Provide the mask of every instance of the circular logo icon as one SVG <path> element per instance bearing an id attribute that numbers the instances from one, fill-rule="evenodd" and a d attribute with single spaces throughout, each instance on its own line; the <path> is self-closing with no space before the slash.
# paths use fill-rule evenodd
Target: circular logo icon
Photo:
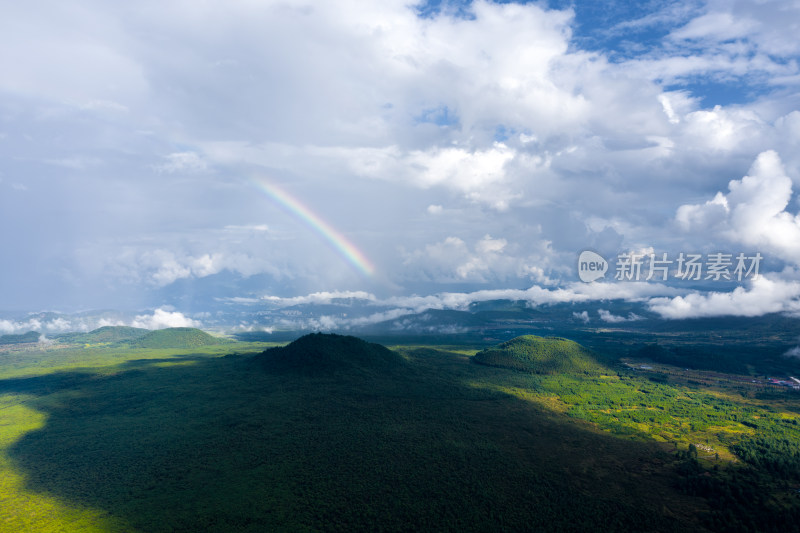
<path id="1" fill-rule="evenodd" d="M 585 250 L 579 255 L 578 262 L 578 275 L 581 281 L 588 283 L 596 280 L 604 276 L 608 269 L 608 262 L 600 255 L 590 250 Z"/>

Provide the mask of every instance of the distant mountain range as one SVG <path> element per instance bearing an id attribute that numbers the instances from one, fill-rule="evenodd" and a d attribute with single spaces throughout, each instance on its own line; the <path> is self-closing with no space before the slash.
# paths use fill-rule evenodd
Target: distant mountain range
<path id="1" fill-rule="evenodd" d="M 0 321 L 0 331 L 6 331 L 6 342 L 19 342 L 18 335 L 28 335 L 23 342 L 33 342 L 34 333 L 40 333 L 51 339 L 90 343 L 118 342 L 144 335 L 148 329 L 190 325 L 203 330 L 230 334 L 242 340 L 290 341 L 310 332 L 335 332 L 382 339 L 388 342 L 393 338 L 407 340 L 415 338 L 436 342 L 456 338 L 460 341 L 483 345 L 495 344 L 521 335 L 560 336 L 578 340 L 613 336 L 618 339 L 626 336 L 638 342 L 648 342 L 654 337 L 691 333 L 694 341 L 713 343 L 723 334 L 729 344 L 737 340 L 771 344 L 786 351 L 797 345 L 800 334 L 800 318 L 772 313 L 758 317 L 721 317 L 675 320 L 666 320 L 649 310 L 644 303 L 615 300 L 547 304 L 536 306 L 524 301 L 495 300 L 473 303 L 458 309 L 432 309 L 389 306 L 365 298 L 323 298 L 320 302 L 300 301 L 294 305 L 289 299 L 278 304 L 270 302 L 227 302 L 214 312 L 190 313 L 168 310 L 125 312 L 107 310 L 71 314 L 50 312 L 16 315 L 5 313 Z M 113 325 L 118 329 L 104 329 Z"/>

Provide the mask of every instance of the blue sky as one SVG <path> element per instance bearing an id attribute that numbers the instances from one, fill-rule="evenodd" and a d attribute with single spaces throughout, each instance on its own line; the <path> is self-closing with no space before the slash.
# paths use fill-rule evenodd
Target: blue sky
<path id="1" fill-rule="evenodd" d="M 800 128 L 799 5 L 783 1 L 432 3 L 417 6 L 398 0 L 367 6 L 360 2 L 138 2 L 130 5 L 90 1 L 7 5 L 0 26 L 0 242 L 0 311 L 162 310 L 161 316 L 202 322 L 203 302 L 248 301 L 254 307 L 351 294 L 384 308 L 457 307 L 493 297 L 522 298 L 535 303 L 620 297 L 641 300 L 665 318 L 800 311 Z M 577 280 L 576 257 L 588 247 L 611 259 L 622 253 L 762 253 L 761 279 L 730 283 L 616 283 L 612 276 L 588 285 Z M 376 268 L 369 275 L 304 219 L 252 186 L 259 180 L 280 188 L 334 230 Z"/>

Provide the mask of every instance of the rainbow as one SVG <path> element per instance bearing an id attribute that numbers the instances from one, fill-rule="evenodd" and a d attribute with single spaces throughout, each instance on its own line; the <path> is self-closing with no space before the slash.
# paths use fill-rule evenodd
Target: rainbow
<path id="1" fill-rule="evenodd" d="M 375 272 L 375 268 L 366 256 L 351 242 L 299 201 L 275 185 L 258 178 L 250 178 L 250 182 L 255 188 L 264 193 L 288 212 L 301 220 L 323 238 L 351 264 L 359 271 L 369 277 Z"/>

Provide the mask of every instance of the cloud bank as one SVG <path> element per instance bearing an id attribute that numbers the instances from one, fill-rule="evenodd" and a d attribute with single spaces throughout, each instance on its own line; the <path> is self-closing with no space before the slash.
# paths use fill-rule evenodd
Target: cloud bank
<path id="1" fill-rule="evenodd" d="M 650 309 L 665 318 L 673 319 L 718 316 L 758 316 L 769 313 L 785 313 L 800 314 L 800 282 L 775 280 L 762 277 L 751 282 L 749 288 L 739 287 L 730 292 L 721 292 L 693 293 L 683 296 L 653 298 L 649 302 Z"/>
<path id="2" fill-rule="evenodd" d="M 0 32 L 0 223 L 11 230 L 0 233 L 0 293 L 8 310 L 114 308 L 167 309 L 193 317 L 203 302 L 256 300 L 266 293 L 288 300 L 311 294 L 366 293 L 404 309 L 465 305 L 471 299 L 506 297 L 534 301 L 661 298 L 652 307 L 665 317 L 720 312 L 728 301 L 736 314 L 751 309 L 792 311 L 800 256 L 797 188 L 800 184 L 800 65 L 796 29 L 800 7 L 786 2 L 679 1 L 636 5 L 613 2 L 600 11 L 584 0 L 558 10 L 545 3 L 498 3 L 482 0 L 447 7 L 390 0 L 373 5 L 344 0 L 307 4 L 283 1 L 208 3 L 66 3 L 47 0 L 6 6 Z M 787 293 L 755 284 L 728 292 L 606 283 L 576 287 L 575 256 L 588 247 L 607 257 L 625 250 L 762 252 L 765 275 Z M 376 266 L 374 276 L 359 272 L 294 214 L 252 186 L 257 178 L 280 186 L 348 240 Z M 180 323 L 179 316 L 142 317 L 143 324 Z"/>

